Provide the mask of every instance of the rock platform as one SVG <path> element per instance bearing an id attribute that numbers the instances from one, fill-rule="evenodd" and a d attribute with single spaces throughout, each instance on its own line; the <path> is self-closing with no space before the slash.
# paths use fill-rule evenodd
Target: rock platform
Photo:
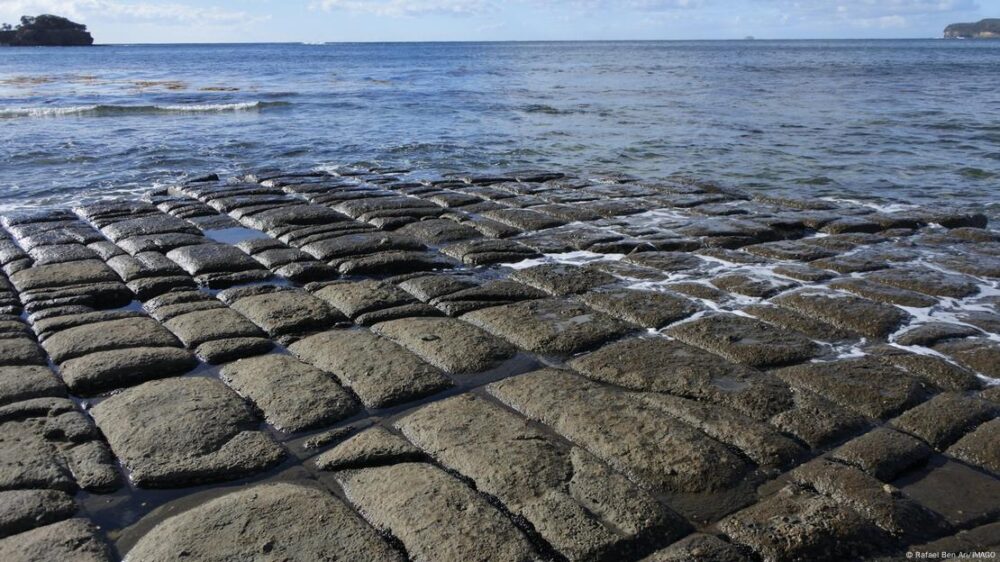
<path id="1" fill-rule="evenodd" d="M 268 171 L 223 181 L 213 175 L 148 193 L 140 199 L 100 202 L 73 208 L 3 213 L 0 224 L 0 560 L 170 560 L 613 561 L 794 561 L 893 560 L 913 552 L 997 552 L 1000 542 L 1000 237 L 979 213 L 939 208 L 880 209 L 858 203 L 766 197 L 687 180 L 647 181 L 621 174 L 587 178 L 538 171 L 443 176 L 392 169 L 342 168 L 329 171 Z"/>

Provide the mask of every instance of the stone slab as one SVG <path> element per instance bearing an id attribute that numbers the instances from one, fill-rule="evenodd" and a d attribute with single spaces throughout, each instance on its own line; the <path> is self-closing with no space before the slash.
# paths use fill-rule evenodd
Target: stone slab
<path id="1" fill-rule="evenodd" d="M 561 299 L 542 299 L 477 310 L 464 315 L 462 319 L 472 323 L 528 351 L 547 354 L 566 354 L 578 352 L 623 335 L 632 330 L 629 325 L 573 301 Z"/>
<path id="2" fill-rule="evenodd" d="M 591 353 L 572 359 L 568 365 L 591 379 L 634 391 L 664 393 L 714 403 L 731 408 L 757 420 L 765 420 L 791 407 L 793 398 L 786 385 L 774 377 L 727 361 L 715 355 L 677 341 L 659 337 L 627 339 L 607 345 Z"/>
<path id="3" fill-rule="evenodd" d="M 412 560 L 451 562 L 503 560 L 513 562 L 528 562 L 537 559 L 537 555 L 524 535 L 507 517 L 458 479 L 427 463 L 403 463 L 393 465 L 340 472 L 337 477 L 347 496 L 368 518 L 376 527 L 390 532 L 401 541 Z"/>
<path id="4" fill-rule="evenodd" d="M 413 352 L 435 367 L 450 373 L 474 373 L 489 370 L 512 356 L 516 351 L 512 346 L 479 328 L 458 319 L 428 317 L 430 318 L 405 318 L 377 324 L 371 327 L 374 332 L 392 340 Z"/>
<path id="5" fill-rule="evenodd" d="M 579 297 L 588 306 L 598 311 L 637 326 L 649 329 L 658 329 L 689 316 L 700 310 L 699 306 L 689 299 L 675 293 L 663 291 L 654 291 L 630 289 L 599 289 L 588 291 Z"/>
<path id="6" fill-rule="evenodd" d="M 867 429 L 868 423 L 866 418 L 845 408 L 818 394 L 802 388 L 792 387 L 793 407 L 772 417 L 770 423 L 787 434 L 797 438 L 815 449 L 842 440 L 846 437 Z"/>
<path id="7" fill-rule="evenodd" d="M 1000 419 L 993 419 L 983 424 L 960 439 L 946 450 L 947 455 L 992 472 L 1000 477 Z"/>
<path id="8" fill-rule="evenodd" d="M 255 473 L 274 465 L 284 457 L 284 451 L 259 429 L 259 422 L 239 397 L 220 382 L 205 378 L 174 378 L 148 382 L 114 395 L 95 406 L 91 412 L 115 453 L 129 471 L 131 480 L 139 487 L 175 487 L 201 483 L 235 479 Z"/>
<path id="9" fill-rule="evenodd" d="M 904 269 L 889 269 L 872 273 L 865 277 L 869 280 L 899 288 L 918 292 L 933 296 L 956 298 L 965 298 L 978 292 L 979 288 L 973 279 L 964 276 L 940 272 L 932 269 L 908 267 Z"/>
<path id="10" fill-rule="evenodd" d="M 197 562 L 224 560 L 361 560 L 375 562 L 402 562 L 406 558 L 393 548 L 371 527 L 340 500 L 315 486 L 288 482 L 277 482 L 240 488 L 164 520 L 138 541 L 126 554 L 129 561 L 146 562 L 182 559 Z"/>
<path id="11" fill-rule="evenodd" d="M 807 389 L 823 396 L 845 408 L 870 418 L 885 419 L 919 403 L 925 398 L 923 389 L 916 379 L 897 369 L 872 358 L 864 358 L 805 364 L 778 370 L 775 374 L 789 384 Z"/>
<path id="12" fill-rule="evenodd" d="M 405 305 L 414 304 L 418 302 L 413 296 L 390 282 L 378 280 L 362 280 L 358 281 L 341 281 L 324 284 L 311 288 L 314 294 L 331 305 L 349 318 L 355 318 L 363 314 L 371 312 Z"/>
<path id="13" fill-rule="evenodd" d="M 768 499 L 743 510 L 724 520 L 719 526 L 733 541 L 748 546 L 764 560 L 776 562 L 857 560 L 887 547 L 888 540 L 881 531 L 850 508 L 840 505 L 833 500 L 798 487 L 788 486 Z"/>
<path id="14" fill-rule="evenodd" d="M 832 452 L 831 458 L 854 466 L 882 481 L 892 481 L 901 473 L 927 459 L 934 451 L 921 440 L 888 427 L 880 427 L 849 441 Z"/>
<path id="15" fill-rule="evenodd" d="M 60 397 L 66 394 L 65 386 L 60 381 L 47 367 L 27 365 L 25 366 L 6 366 L 0 367 L 0 406 L 25 400 L 44 397 Z"/>
<path id="16" fill-rule="evenodd" d="M 0 540 L 0 559 L 10 562 L 64 561 L 83 562 L 109 562 L 113 560 L 109 549 L 95 526 L 85 519 L 74 518 L 38 528 Z"/>
<path id="17" fill-rule="evenodd" d="M 812 341 L 794 332 L 789 332 L 768 324 L 749 318 L 732 314 L 715 314 L 672 326 L 667 332 L 671 336 L 687 343 L 717 354 L 730 360 L 745 365 L 755 367 L 777 366 L 798 363 L 812 358 L 819 354 L 819 347 Z"/>
<path id="18" fill-rule="evenodd" d="M 816 459 L 793 469 L 788 476 L 791 481 L 824 495 L 853 510 L 891 537 L 906 543 L 911 543 L 931 537 L 946 534 L 951 528 L 941 517 L 902 495 L 899 491 L 856 468 L 825 459 Z"/>
<path id="19" fill-rule="evenodd" d="M 288 349 L 302 360 L 336 376 L 356 393 L 367 408 L 380 408 L 413 400 L 448 388 L 453 384 L 435 368 L 407 350 L 389 340 L 364 329 L 356 330 L 333 330 L 310 336 L 291 345 Z"/>
<path id="20" fill-rule="evenodd" d="M 324 301 L 304 291 L 298 290 L 279 290 L 235 299 L 230 305 L 232 309 L 240 313 L 273 337 L 298 336 L 329 328 L 338 322 L 345 321 L 346 317 L 339 313 Z"/>
<path id="21" fill-rule="evenodd" d="M 903 413 L 891 422 L 894 427 L 920 438 L 938 450 L 942 451 L 970 431 L 982 423 L 996 417 L 998 413 L 998 406 L 986 401 L 956 393 L 944 393 L 935 396 L 929 400 Z"/>
<path id="22" fill-rule="evenodd" d="M 66 398 L 37 398 L 0 407 L 0 490 L 37 488 L 73 491 L 79 488 L 100 491 L 107 491 L 116 488 L 120 481 L 114 461 L 91 420 Z"/>
<path id="23" fill-rule="evenodd" d="M 488 391 L 509 406 L 529 417 L 550 426 L 560 434 L 598 456 L 610 465 L 636 481 L 643 482 L 657 493 L 672 492 L 698 493 L 725 490 L 735 485 L 749 470 L 748 464 L 718 442 L 699 431 L 637 398 L 580 378 L 566 371 L 547 369 L 518 376 L 490 385 Z"/>
<path id="24" fill-rule="evenodd" d="M 238 360 L 223 367 L 220 372 L 221 379 L 242 396 L 247 397 L 262 411 L 267 421 L 281 431 L 295 432 L 324 426 L 348 417 L 359 409 L 359 405 L 331 376 L 288 355 L 271 354 Z"/>
<path id="25" fill-rule="evenodd" d="M 685 534 L 689 526 L 667 511 L 650 495 L 607 468 L 583 450 L 560 443 L 511 412 L 476 396 L 466 394 L 429 404 L 395 423 L 409 439 L 445 466 L 472 480 L 478 489 L 499 499 L 512 513 L 529 521 L 544 540 L 570 561 L 624 558 L 636 550 L 667 543 Z"/>
<path id="26" fill-rule="evenodd" d="M 546 264 L 516 270 L 510 278 L 541 290 L 553 296 L 564 296 L 587 292 L 597 287 L 613 283 L 617 280 L 612 276 L 599 270 L 589 267 L 558 263 Z"/>
<path id="27" fill-rule="evenodd" d="M 235 247 L 219 243 L 204 243 L 198 245 L 181 247 L 167 252 L 167 257 L 174 261 L 190 275 L 195 276 L 217 273 L 232 273 L 251 270 L 258 270 L 263 267 L 255 260 Z"/>
<path id="28" fill-rule="evenodd" d="M 156 321 L 148 317 L 135 317 L 88 324 L 67 329 L 54 334 L 45 340 L 42 345 L 52 360 L 57 363 L 99 352 L 126 348 L 147 347 L 179 347 L 179 343 L 173 335 Z"/>
<path id="29" fill-rule="evenodd" d="M 64 492 L 56 490 L 39 490 L 13 490 L 0 492 L 0 539 L 69 518 L 76 512 L 77 508 L 71 496 Z"/>
<path id="30" fill-rule="evenodd" d="M 86 260 L 69 263 L 37 266 L 22 270 L 10 276 L 11 283 L 21 292 L 105 282 L 120 282 L 119 277 L 104 262 L 97 260 Z"/>
<path id="31" fill-rule="evenodd" d="M 191 312 L 170 319 L 164 322 L 164 326 L 172 332 L 189 348 L 195 348 L 207 342 L 231 338 L 256 338 L 264 337 L 264 333 L 244 316 L 231 309 L 220 308 L 208 310 Z"/>
<path id="32" fill-rule="evenodd" d="M 804 290 L 784 294 L 774 298 L 773 303 L 791 308 L 805 315 L 818 318 L 840 328 L 852 331 L 871 338 L 884 339 L 912 317 L 897 307 L 846 294 L 823 291 Z"/>
<path id="33" fill-rule="evenodd" d="M 74 394 L 88 396 L 117 388 L 130 386 L 151 380 L 183 374 L 194 368 L 199 362 L 189 351 L 175 347 L 134 347 L 125 349 L 114 349 L 92 353 L 85 356 L 68 360 L 59 365 L 59 373 L 65 383 Z"/>

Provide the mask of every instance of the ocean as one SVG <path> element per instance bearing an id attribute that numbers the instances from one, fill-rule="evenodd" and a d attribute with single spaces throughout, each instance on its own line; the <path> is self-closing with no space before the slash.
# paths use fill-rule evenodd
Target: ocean
<path id="1" fill-rule="evenodd" d="M 73 203 L 140 191 L 211 171 L 227 175 L 268 167 L 296 170 L 363 163 L 436 172 L 542 168 L 577 173 L 628 172 L 647 178 L 681 175 L 737 188 L 804 197 L 860 200 L 886 207 L 914 204 L 972 207 L 1000 216 L 1000 42 L 926 40 L 832 41 L 757 41 L 665 42 L 342 44 L 130 45 L 83 48 L 0 48 L 0 209 Z"/>

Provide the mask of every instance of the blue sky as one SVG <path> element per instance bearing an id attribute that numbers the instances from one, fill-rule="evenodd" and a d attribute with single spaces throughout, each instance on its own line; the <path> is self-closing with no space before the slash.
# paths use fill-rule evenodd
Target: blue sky
<path id="1" fill-rule="evenodd" d="M 384 0 L 0 0 L 0 21 L 16 22 L 21 14 L 57 13 L 87 24 L 99 43 L 330 41 L 577 40 L 622 39 L 733 39 L 751 35 L 760 38 L 867 38 L 938 37 L 947 23 L 1000 16 L 1000 0 Z"/>

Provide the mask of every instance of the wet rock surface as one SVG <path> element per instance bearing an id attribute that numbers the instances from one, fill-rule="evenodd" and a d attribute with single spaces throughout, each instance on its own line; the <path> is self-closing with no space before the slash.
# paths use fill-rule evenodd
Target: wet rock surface
<path id="1" fill-rule="evenodd" d="M 326 559 L 400 561 L 405 559 L 341 501 L 327 491 L 312 485 L 282 482 L 255 486 L 227 494 L 192 509 L 166 519 L 147 534 L 128 552 L 128 560 L 149 561 L 184 559 L 205 561 L 223 559 Z"/>
<path id="2" fill-rule="evenodd" d="M 341 167 L 332 172 L 270 170 L 227 181 L 212 175 L 150 192 L 139 201 L 104 201 L 73 209 L 0 212 L 0 559 L 12 560 L 214 560 L 223 559 L 699 561 L 897 559 L 914 550 L 988 551 L 996 546 L 1000 389 L 1000 275 L 996 236 L 980 214 L 948 209 L 892 211 L 842 201 L 777 199 L 680 179 L 647 181 L 622 175 L 572 177 L 543 171 L 440 175 L 404 170 Z"/>
<path id="3" fill-rule="evenodd" d="M 515 348 L 492 335 L 470 324 L 457 319 L 429 317 L 430 318 L 407 318 L 377 324 L 372 327 L 373 331 L 394 341 L 412 351 L 436 367 L 450 373 L 476 373 L 489 370 L 516 353 Z"/>
<path id="4" fill-rule="evenodd" d="M 37 560 L 71 560 L 85 562 L 106 562 L 114 559 L 110 549 L 96 527 L 85 519 L 75 518 L 28 531 L 0 540 L 0 558 L 16 562 L 25 562 Z"/>
<path id="5" fill-rule="evenodd" d="M 717 314 L 677 325 L 667 331 L 670 335 L 684 342 L 717 354 L 738 363 L 754 367 L 762 367 L 791 364 L 807 360 L 817 355 L 819 351 L 815 343 L 796 333 L 782 330 L 768 324 L 737 315 Z"/>
<path id="6" fill-rule="evenodd" d="M 220 371 L 221 378 L 242 396 L 248 398 L 264 413 L 265 419 L 277 429 L 288 432 L 295 432 L 331 424 L 348 417 L 358 410 L 358 405 L 354 398 L 329 375 L 287 355 L 270 354 L 257 357 L 241 359 L 226 365 Z"/>
<path id="7" fill-rule="evenodd" d="M 258 422 L 239 396 L 217 381 L 201 378 L 175 378 L 143 384 L 108 398 L 92 410 L 94 418 L 118 457 L 122 459 L 131 479 L 136 485 L 152 487 L 174 487 L 195 483 L 234 479 L 273 465 L 284 456 L 282 449 L 258 429 Z"/>
<path id="8" fill-rule="evenodd" d="M 527 562 L 536 558 L 528 540 L 507 517 L 459 480 L 437 467 L 424 463 L 401 463 L 384 466 L 345 471 L 337 476 L 347 495 L 376 528 L 386 530 L 401 541 L 411 559 L 448 562 L 472 560 L 508 560 L 512 562 Z M 435 525 L 427 525 L 427 520 L 433 520 Z"/>
<path id="9" fill-rule="evenodd" d="M 630 326 L 609 316 L 569 300 L 542 299 L 483 309 L 466 314 L 461 318 L 498 336 L 523 349 L 541 354 L 567 354 L 580 351 L 625 334 L 632 330 Z"/>
<path id="10" fill-rule="evenodd" d="M 290 351 L 305 362 L 335 375 L 355 392 L 366 406 L 373 408 L 384 407 L 416 399 L 451 387 L 451 382 L 437 369 L 406 349 L 365 329 L 353 330 L 334 330 L 308 337 L 290 346 Z"/>

